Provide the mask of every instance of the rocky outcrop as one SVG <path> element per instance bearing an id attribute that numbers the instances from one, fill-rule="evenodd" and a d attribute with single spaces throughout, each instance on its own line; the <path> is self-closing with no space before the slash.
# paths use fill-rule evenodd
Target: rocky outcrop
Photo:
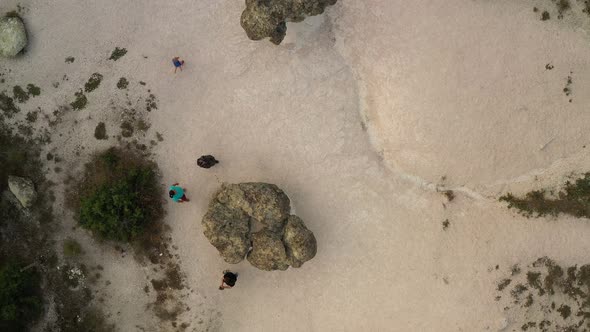
<path id="1" fill-rule="evenodd" d="M 7 57 L 13 57 L 22 51 L 27 44 L 27 37 L 24 24 L 20 18 L 16 17 L 0 17 L 0 56 Z"/>
<path id="2" fill-rule="evenodd" d="M 269 37 L 274 44 L 279 45 L 286 35 L 286 22 L 298 22 L 303 21 L 306 16 L 313 16 L 321 14 L 327 6 L 336 4 L 337 0 L 246 0 L 246 7 L 241 16 L 241 25 L 251 40 L 258 40 Z"/>
<path id="3" fill-rule="evenodd" d="M 14 195 L 18 200 L 24 208 L 30 208 L 34 202 L 37 196 L 34 186 L 33 182 L 29 179 L 15 176 L 8 176 L 8 183 L 9 189 Z"/>
<path id="4" fill-rule="evenodd" d="M 284 192 L 275 185 L 264 183 L 242 183 L 240 184 L 224 184 L 220 190 L 215 194 L 202 221 L 205 235 L 212 245 L 216 247 L 225 261 L 229 263 L 239 263 L 247 255 L 248 261 L 254 266 L 262 270 L 286 270 L 289 266 L 298 267 L 315 256 L 317 247 L 314 235 L 297 216 L 290 215 L 290 201 Z M 258 230 L 252 234 L 252 229 Z"/>

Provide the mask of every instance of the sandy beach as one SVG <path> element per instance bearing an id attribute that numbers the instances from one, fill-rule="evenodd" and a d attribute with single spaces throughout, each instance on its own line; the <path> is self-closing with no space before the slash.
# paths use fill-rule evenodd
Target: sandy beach
<path id="1" fill-rule="evenodd" d="M 143 1 L 3 0 L 0 12 L 12 11 L 20 4 L 30 40 L 24 56 L 0 60 L 1 90 L 32 83 L 42 88 L 42 94 L 22 105 L 20 116 L 37 109 L 41 112 L 35 130 L 47 129 L 52 140 L 43 149 L 61 157 L 60 165 L 47 161 L 47 177 L 56 183 L 55 217 L 61 224 L 61 237 L 72 236 L 85 246 L 87 264 L 104 266 L 94 299 L 120 331 L 495 331 L 520 331 L 519 311 L 506 310 L 511 298 L 498 298 L 497 286 L 515 264 L 525 267 L 544 255 L 564 265 L 588 264 L 590 228 L 586 219 L 564 216 L 527 219 L 497 200 L 505 192 L 520 194 L 539 188 L 556 188 L 570 176 L 589 171 L 590 89 L 590 18 L 576 1 L 561 20 L 552 1 L 339 1 L 323 14 L 289 25 L 283 44 L 249 40 L 239 24 L 244 0 L 147 2 Z M 165 223 L 170 226 L 172 253 L 183 275 L 183 286 L 168 305 L 183 308 L 174 324 L 153 314 L 156 291 L 143 291 L 162 272 L 136 262 L 132 255 L 97 242 L 76 224 L 64 203 L 65 179 L 78 174 L 92 153 L 117 144 L 121 125 L 132 108 L 150 127 L 129 137 L 148 146 L 162 173 L 162 187 L 180 181 L 192 201 L 187 204 L 166 204 Z M 201 219 L 213 194 L 222 183 L 255 182 L 275 183 L 287 193 L 297 214 L 314 233 L 319 247 L 316 257 L 297 269 L 269 272 L 257 270 L 246 262 L 233 266 L 225 263 L 203 234 Z M 64 112 L 57 124 L 49 126 L 61 106 L 70 104 L 93 72 L 105 76 L 83 110 Z M 217 290 L 222 271 L 231 267 L 241 275 L 234 290 Z M 221 163 L 208 170 L 197 167 L 196 160 L 202 154 L 213 154 Z M 106 123 L 107 140 L 96 140 L 93 132 L 100 121 Z M 179 55 L 187 62 L 182 72 L 175 73 L 170 59 Z M 128 52 L 115 62 L 108 58 L 116 46 Z M 543 22 L 533 7 L 552 12 L 552 19 Z M 153 94 L 158 107 L 146 113 L 145 104 Z M 130 82 L 126 90 L 116 88 L 122 76 Z M 451 189 L 455 196 L 451 201 L 441 193 Z"/>

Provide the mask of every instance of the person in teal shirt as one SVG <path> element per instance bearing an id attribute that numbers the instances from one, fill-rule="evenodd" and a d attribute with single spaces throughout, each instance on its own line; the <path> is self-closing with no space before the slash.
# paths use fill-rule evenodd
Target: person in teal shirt
<path id="1" fill-rule="evenodd" d="M 169 195 L 172 200 L 179 203 L 188 202 L 189 202 L 189 200 L 185 195 L 185 191 L 181 186 L 180 188 L 179 183 L 176 183 L 169 187 Z"/>

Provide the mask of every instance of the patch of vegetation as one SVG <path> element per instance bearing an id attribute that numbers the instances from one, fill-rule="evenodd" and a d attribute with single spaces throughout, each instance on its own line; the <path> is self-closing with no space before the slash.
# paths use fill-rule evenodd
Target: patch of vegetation
<path id="1" fill-rule="evenodd" d="M 567 181 L 561 191 L 554 197 L 547 197 L 545 190 L 537 190 L 527 193 L 524 198 L 519 198 L 509 193 L 498 199 L 508 203 L 508 207 L 518 209 L 520 213 L 528 217 L 534 216 L 557 215 L 561 213 L 571 215 L 577 217 L 590 217 L 590 173 L 586 173 L 585 175 L 574 182 Z"/>
<path id="2" fill-rule="evenodd" d="M 110 57 L 109 60 L 117 61 L 119 59 L 124 56 L 127 52 L 128 51 L 124 48 L 122 48 L 116 47 L 112 52 Z"/>
<path id="3" fill-rule="evenodd" d="M 66 57 L 65 59 L 65 63 L 73 63 L 75 60 L 75 58 L 70 56 L 71 57 Z"/>
<path id="4" fill-rule="evenodd" d="M 83 251 L 81 245 L 75 240 L 71 238 L 68 238 L 64 240 L 63 245 L 63 252 L 64 256 L 69 257 L 74 257 L 78 256 L 83 253 Z"/>
<path id="5" fill-rule="evenodd" d="M 81 90 L 80 91 L 75 93 L 76 98 L 74 102 L 70 103 L 70 106 L 75 110 L 80 110 L 84 109 L 87 105 L 88 101 L 87 98 Z"/>
<path id="6" fill-rule="evenodd" d="M 566 85 L 563 90 L 563 91 L 566 96 L 570 96 L 572 91 L 571 92 L 572 78 L 573 77 L 569 76 L 567 78 Z"/>
<path id="7" fill-rule="evenodd" d="M 15 100 L 20 103 L 23 103 L 29 100 L 29 94 L 20 86 L 17 85 L 13 87 L 13 96 Z"/>
<path id="8" fill-rule="evenodd" d="M 560 313 L 563 318 L 563 319 L 567 319 L 571 314 L 571 308 L 567 305 L 562 305 L 556 310 Z"/>
<path id="9" fill-rule="evenodd" d="M 144 120 L 142 119 L 141 119 L 137 121 L 136 126 L 138 130 L 144 132 L 148 130 L 151 126 L 151 125 Z"/>
<path id="10" fill-rule="evenodd" d="M 16 105 L 15 106 L 14 99 L 8 96 L 7 96 L 5 92 L 1 92 L 0 95 L 0 108 L 7 117 L 10 118 L 15 114 L 21 111 L 20 110 Z"/>
<path id="11" fill-rule="evenodd" d="M 588 311 L 590 304 L 590 264 L 579 267 L 575 265 L 564 269 L 552 260 L 543 256 L 527 267 L 527 272 L 520 277 L 513 277 L 513 281 L 517 282 L 516 286 L 509 293 L 513 296 L 508 299 L 507 306 L 503 308 L 514 320 L 515 326 L 525 326 L 529 329 L 537 331 L 534 327 L 538 327 L 540 331 L 583 331 L 590 327 L 590 315 Z M 506 286 L 497 288 L 500 293 L 508 290 Z M 525 280 L 531 287 L 529 288 L 518 282 Z M 531 321 L 531 317 L 541 317 L 536 321 Z"/>
<path id="12" fill-rule="evenodd" d="M 160 142 L 164 141 L 163 135 L 161 133 L 157 132 L 156 131 L 156 136 L 158 141 Z"/>
<path id="13" fill-rule="evenodd" d="M 117 88 L 120 89 L 126 89 L 128 87 L 129 83 L 129 82 L 125 77 L 121 77 L 118 82 L 117 84 Z"/>
<path id="14" fill-rule="evenodd" d="M 36 122 L 38 118 L 39 111 L 34 111 L 32 112 L 28 112 L 26 116 L 26 118 L 27 122 L 32 123 Z"/>
<path id="15" fill-rule="evenodd" d="M 543 11 L 541 15 L 541 20 L 544 21 L 549 20 L 550 18 L 550 13 L 547 11 Z"/>
<path id="16" fill-rule="evenodd" d="M 571 5 L 569 1 L 570 0 L 558 0 L 557 3 L 557 8 L 559 13 L 561 14 L 566 11 L 571 9 Z"/>
<path id="17" fill-rule="evenodd" d="M 104 140 L 108 138 L 107 134 L 106 133 L 106 126 L 104 122 L 99 122 L 95 129 L 94 135 L 96 139 L 100 140 Z"/>
<path id="18" fill-rule="evenodd" d="M 42 299 L 39 293 L 39 282 L 40 278 L 33 268 L 25 269 L 25 266 L 15 262 L 6 262 L 0 266 L 0 330 L 7 331 L 25 331 L 26 324 L 37 319 L 42 311 Z"/>
<path id="19" fill-rule="evenodd" d="M 84 89 L 86 93 L 91 92 L 98 88 L 104 76 L 99 73 L 93 73 L 89 79 L 85 84 L 85 88 Z"/>
<path id="20" fill-rule="evenodd" d="M 451 190 L 445 190 L 441 192 L 447 199 L 449 203 L 450 202 L 454 200 L 455 196 L 454 192 Z"/>
<path id="21" fill-rule="evenodd" d="M 154 94 L 150 94 L 148 98 L 146 100 L 146 110 L 147 112 L 151 112 L 153 110 L 157 109 L 156 97 Z"/>
<path id="22" fill-rule="evenodd" d="M 160 220 L 163 213 L 159 184 L 158 183 L 155 164 L 130 151 L 124 151 L 112 148 L 95 156 L 86 166 L 84 177 L 78 184 L 75 190 L 79 215 L 79 222 L 82 227 L 90 230 L 99 237 L 126 242 L 136 239 L 143 233 L 147 226 Z"/>
<path id="23" fill-rule="evenodd" d="M 6 127 L 0 125 L 0 192 L 6 189 L 8 176 L 12 175 L 31 178 L 36 185 L 43 181 L 43 176 L 40 170 L 41 166 L 37 158 L 39 151 L 30 140 L 21 136 L 15 135 Z"/>
<path id="24" fill-rule="evenodd" d="M 54 250 L 54 244 L 51 240 L 54 236 L 55 227 L 51 227 L 52 216 L 51 203 L 52 193 L 50 189 L 51 183 L 45 180 L 42 165 L 39 160 L 41 143 L 13 134 L 0 117 L 0 192 L 6 189 L 7 175 L 23 176 L 32 179 L 39 194 L 37 201 L 26 215 L 15 204 L 4 196 L 0 195 L 0 231 L 2 239 L 0 243 L 0 268 L 8 262 L 7 257 L 19 267 L 19 273 L 35 273 L 42 281 L 38 296 L 53 300 L 55 311 L 54 322 L 42 321 L 39 328 L 48 331 L 76 332 L 81 331 L 114 331 L 113 327 L 104 321 L 87 318 L 91 310 L 100 318 L 102 313 L 89 306 L 91 295 L 90 289 L 82 287 L 72 291 L 58 269 L 58 258 Z M 5 325 L 13 323 L 0 320 L 0 331 L 22 331 L 16 327 Z M 23 319 L 27 325 L 35 320 L 35 315 L 31 314 Z M 21 297 L 13 297 L 13 301 L 28 301 L 26 295 Z M 18 276 L 19 282 L 24 282 L 28 279 Z M 42 305 L 43 301 L 37 302 Z"/>
<path id="25" fill-rule="evenodd" d="M 134 132 L 134 128 L 132 124 L 128 121 L 124 121 L 121 125 L 120 127 L 122 130 L 121 134 L 122 136 L 127 138 L 132 136 Z"/>
<path id="26" fill-rule="evenodd" d="M 504 290 L 511 282 L 512 280 L 507 278 L 505 279 L 503 279 L 497 286 L 497 290 L 500 291 Z"/>
<path id="27" fill-rule="evenodd" d="M 450 225 L 450 221 L 447 219 L 442 222 L 443 230 L 445 230 L 446 231 Z"/>
<path id="28" fill-rule="evenodd" d="M 27 87 L 27 91 L 29 95 L 35 97 L 40 95 L 41 93 L 41 89 L 33 84 L 28 84 Z"/>

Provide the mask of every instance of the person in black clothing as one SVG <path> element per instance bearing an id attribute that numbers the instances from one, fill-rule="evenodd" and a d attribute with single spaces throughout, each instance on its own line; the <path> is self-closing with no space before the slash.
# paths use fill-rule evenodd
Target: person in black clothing
<path id="1" fill-rule="evenodd" d="M 237 273 L 233 273 L 227 270 L 225 270 L 224 272 L 223 270 L 223 275 L 222 282 L 219 288 L 219 290 L 223 290 L 226 288 L 232 288 L 235 284 L 237 280 L 238 275 Z"/>
<path id="2" fill-rule="evenodd" d="M 207 169 L 212 167 L 216 164 L 220 162 L 214 158 L 212 155 L 204 155 L 199 158 L 198 158 L 197 162 L 198 166 L 203 168 L 207 168 Z"/>

